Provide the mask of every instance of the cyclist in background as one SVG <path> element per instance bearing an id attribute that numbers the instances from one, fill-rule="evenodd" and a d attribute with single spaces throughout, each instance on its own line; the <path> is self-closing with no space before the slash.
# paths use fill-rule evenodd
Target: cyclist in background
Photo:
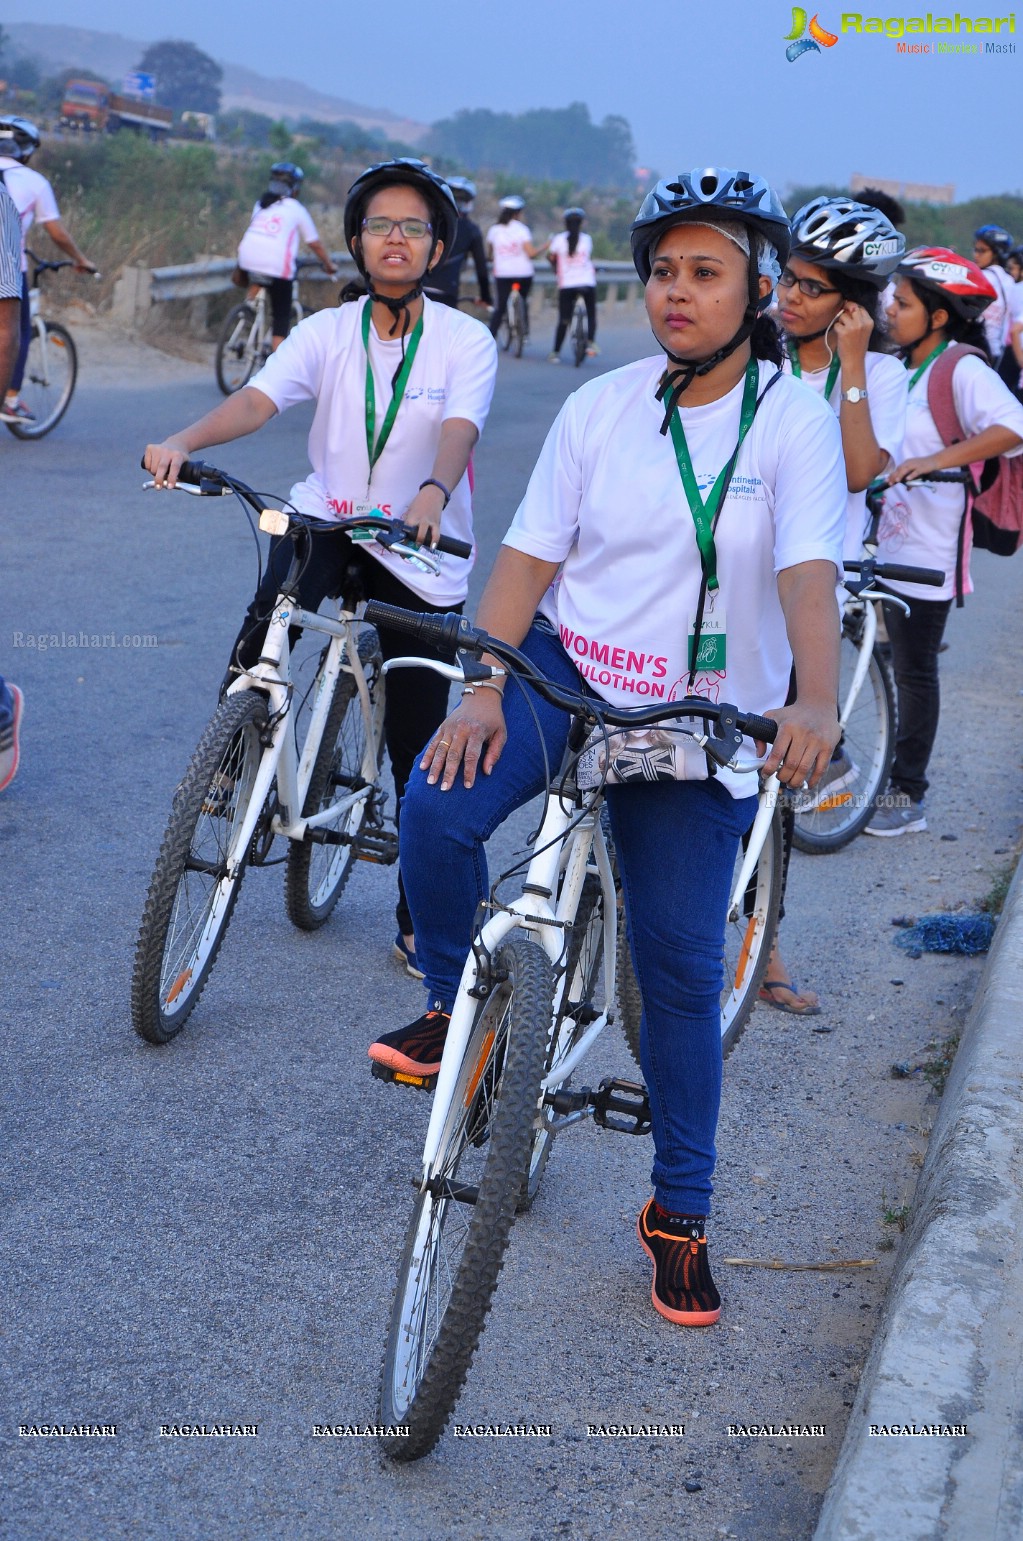
<path id="1" fill-rule="evenodd" d="M 656 184 L 632 225 L 632 248 L 658 350 L 655 355 L 591 380 L 567 400 L 548 436 L 485 591 L 476 618 L 489 633 L 519 647 L 557 684 L 583 689 L 576 658 L 620 658 L 617 674 L 593 667 L 587 683 L 614 706 L 637 704 L 638 692 L 678 700 L 691 692 L 774 715 L 781 725 L 764 770 L 798 786 L 820 780 L 837 740 L 839 621 L 836 593 L 847 498 L 839 431 L 832 411 L 780 370 L 781 339 L 764 313 L 789 247 L 789 223 L 773 191 L 755 174 L 707 167 Z M 639 1241 L 654 1263 L 653 1306 L 671 1322 L 694 1327 L 717 1321 L 721 1302 L 709 1268 L 704 1226 L 710 1202 L 722 1074 L 720 1019 L 725 919 L 736 852 L 756 810 L 756 781 L 725 768 L 709 777 L 704 754 L 679 747 L 670 778 L 608 785 L 606 794 L 624 893 L 628 936 L 642 998 L 641 1053 L 655 1136 L 654 1193 L 638 1218 Z M 512 810 L 545 789 L 544 748 L 551 769 L 561 763 L 570 717 L 514 685 L 504 697 L 499 680 L 468 693 L 435 734 L 408 783 L 402 827 L 402 855 L 428 993 L 426 1015 L 372 1044 L 373 1060 L 420 1075 L 437 1071 L 479 901 L 489 896 L 483 841 Z M 794 654 L 800 689 L 798 702 L 783 708 Z M 713 667 L 695 668 L 713 634 Z M 722 472 L 735 466 L 726 494 Z"/>
<path id="2" fill-rule="evenodd" d="M 24 240 L 33 223 L 38 220 L 53 241 L 73 262 L 77 272 L 96 273 L 96 268 L 82 253 L 61 220 L 52 186 L 46 177 L 30 168 L 28 163 L 41 143 L 41 134 L 32 122 L 17 116 L 0 116 L 0 170 L 20 216 L 22 231 L 20 330 L 19 353 L 0 411 L 0 420 L 30 423 L 35 420 L 20 396 L 31 336 L 30 280 Z"/>
<path id="3" fill-rule="evenodd" d="M 272 317 L 272 347 L 275 352 L 290 330 L 293 298 L 293 283 L 300 240 L 304 240 L 318 258 L 324 271 L 332 277 L 338 271 L 321 241 L 311 216 L 297 198 L 305 173 L 292 162 L 280 162 L 272 165 L 267 189 L 255 205 L 250 223 L 238 247 L 238 264 L 244 273 L 269 277 L 272 281 L 268 286 Z M 253 284 L 248 293 L 249 302 L 257 297 L 259 285 Z"/>
<path id="4" fill-rule="evenodd" d="M 844 557 L 854 560 L 861 556 L 867 516 L 865 488 L 899 460 L 905 427 L 907 388 L 905 371 L 898 359 L 883 351 L 879 299 L 906 248 L 904 238 L 878 209 L 847 198 L 818 197 L 802 207 L 792 219 L 792 245 L 787 266 L 779 281 L 778 320 L 785 334 L 786 368 L 822 397 L 839 419 L 848 489 Z M 759 999 L 780 1010 L 803 1016 L 820 1014 L 820 1003 L 814 991 L 800 989 L 784 963 L 777 934 Z M 817 789 L 803 801 L 809 808 L 853 782 L 859 772 L 841 743 Z M 794 820 L 793 807 L 785 800 L 783 820 L 786 877 Z"/>
<path id="5" fill-rule="evenodd" d="M 1014 282 L 1005 267 L 1013 249 L 1013 239 L 1007 230 L 993 223 L 978 227 L 974 234 L 973 257 L 994 291 L 995 298 L 983 313 L 982 322 L 989 353 L 994 366 L 999 372 L 1003 356 L 1008 343 L 1014 300 Z"/>
<path id="6" fill-rule="evenodd" d="M 482 233 L 470 216 L 474 206 L 476 187 L 472 181 L 459 175 L 446 178 L 458 208 L 458 223 L 451 249 L 445 251 L 443 258 L 430 275 L 430 282 L 425 291 L 429 297 L 458 308 L 461 275 L 466 258 L 471 255 L 475 266 L 479 292 L 478 299 L 474 303 L 489 310 L 493 304 Z"/>
<path id="7" fill-rule="evenodd" d="M 518 217 L 526 206 L 520 195 L 510 195 L 500 200 L 497 220 L 486 232 L 486 246 L 492 258 L 496 292 L 496 306 L 490 321 L 490 331 L 496 337 L 504 318 L 510 293 L 514 284 L 518 285 L 523 301 L 525 332 L 529 333 L 529 312 L 528 299 L 535 272 L 532 259 L 540 255 L 547 249 L 549 241 L 537 246 L 533 245 L 531 229 Z"/>
<path id="8" fill-rule="evenodd" d="M 987 362 L 982 316 L 996 298 L 989 271 L 945 248 L 916 248 L 897 267 L 895 295 L 889 310 L 889 337 L 900 349 L 909 374 L 909 399 L 901 462 L 888 476 L 891 488 L 885 495 L 878 553 L 881 562 L 925 566 L 943 571 L 947 577 L 941 590 L 888 579 L 881 586 L 910 601 L 910 615 L 887 603 L 884 608 L 896 679 L 898 728 L 889 790 L 878 798 L 878 809 L 864 833 L 891 838 L 928 828 L 924 810 L 928 766 L 938 726 L 940 707 L 938 656 L 951 604 L 972 591 L 963 487 L 950 484 L 917 485 L 915 479 L 997 456 L 1023 453 L 1023 409 Z M 963 436 L 946 446 L 932 415 L 928 397 L 932 370 L 950 343 L 964 343 L 980 349 L 981 357 L 966 353 L 957 359 L 951 378 L 952 401 Z"/>
<path id="9" fill-rule="evenodd" d="M 196 451 L 253 433 L 277 413 L 306 400 L 316 403 L 308 444 L 311 472 L 291 490 L 290 501 L 312 524 L 312 551 L 298 590 L 299 606 L 315 611 L 326 596 L 352 595 L 353 581 L 367 597 L 426 612 L 462 610 L 473 560 L 435 556 L 439 572 L 422 572 L 374 542 L 355 546 L 331 527 L 335 520 L 377 507 L 417 528 L 421 545 L 432 546 L 440 533 L 472 542 L 472 499 L 465 468 L 488 414 L 497 368 L 497 347 L 484 324 L 458 311 L 423 298 L 424 280 L 456 233 L 457 209 L 447 184 L 418 159 L 396 159 L 369 166 L 350 188 L 344 211 L 344 232 L 367 292 L 346 286 L 348 301 L 305 318 L 250 383 L 193 425 L 146 449 L 146 464 L 158 485 L 174 485 L 181 463 Z M 447 711 L 448 683 L 436 675 L 408 668 L 389 675 L 383 728 L 399 805 L 414 760 Z M 257 662 L 277 593 L 290 563 L 293 544 L 284 536 L 272 542 L 265 577 L 248 610 L 229 663 L 246 669 Z M 417 978 L 415 939 L 400 877 L 394 950 Z M 383 658 L 406 654 L 439 657 L 438 651 L 381 628 Z"/>
<path id="10" fill-rule="evenodd" d="M 582 230 L 586 212 L 580 206 L 565 209 L 564 218 L 566 229 L 549 242 L 549 259 L 557 274 L 559 313 L 553 347 L 548 362 L 560 364 L 560 353 L 577 298 L 582 297 L 586 306 L 588 343 L 587 356 L 597 356 L 598 350 L 595 343 L 596 325 L 596 274 L 592 258 L 592 238 Z"/>

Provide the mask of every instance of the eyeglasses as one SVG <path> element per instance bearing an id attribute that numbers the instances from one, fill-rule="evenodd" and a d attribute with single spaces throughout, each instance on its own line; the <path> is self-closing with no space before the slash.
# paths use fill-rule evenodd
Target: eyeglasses
<path id="1" fill-rule="evenodd" d="M 806 278 L 799 278 L 787 267 L 782 273 L 777 281 L 778 287 L 785 288 L 798 287 L 801 293 L 810 298 L 816 298 L 826 295 L 840 293 L 836 288 L 826 286 L 815 280 Z"/>
<path id="2" fill-rule="evenodd" d="M 428 222 L 415 218 L 409 218 L 394 220 L 384 216 L 376 216 L 363 219 L 362 228 L 366 233 L 378 237 L 388 237 L 396 227 L 405 238 L 410 240 L 421 239 L 432 233 L 432 225 Z"/>

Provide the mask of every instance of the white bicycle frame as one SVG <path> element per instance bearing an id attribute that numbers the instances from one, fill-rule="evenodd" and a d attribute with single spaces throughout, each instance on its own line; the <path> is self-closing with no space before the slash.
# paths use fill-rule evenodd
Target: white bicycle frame
<path id="1" fill-rule="evenodd" d="M 858 647 L 858 656 L 856 666 L 845 699 L 842 703 L 839 720 L 840 727 L 845 730 L 867 673 L 876 639 L 878 626 L 874 602 L 884 600 L 898 605 L 907 615 L 911 612 L 909 605 L 898 596 L 867 589 L 856 596 L 852 596 L 846 603 L 847 608 L 853 608 L 862 602 L 864 606 L 864 624 Z"/>
<path id="2" fill-rule="evenodd" d="M 588 1026 L 577 1043 L 540 1085 L 543 1092 L 553 1090 L 573 1073 L 615 1014 L 617 905 L 613 873 L 599 818 L 600 797 L 580 820 L 577 807 L 552 790 L 519 897 L 492 914 L 478 933 L 465 964 L 453 1008 L 439 1070 L 423 1154 L 423 1188 L 437 1175 L 435 1164 L 457 1077 L 478 1012 L 479 1001 L 472 993 L 478 978 L 477 950 L 493 957 L 512 930 L 523 929 L 542 947 L 555 969 L 560 971 L 555 998 L 555 1011 L 569 980 L 564 966 L 567 927 L 574 921 L 587 873 L 596 873 L 602 886 L 604 938 L 603 953 L 604 1009 Z M 779 794 L 776 775 L 765 781 L 746 853 L 729 905 L 729 915 L 736 914 L 768 834 Z M 460 668 L 424 658 L 407 657 L 388 660 L 383 672 L 399 667 L 427 667 L 453 681 L 465 680 Z M 733 763 L 736 770 L 756 771 L 763 760 Z M 566 842 L 564 836 L 578 819 Z"/>

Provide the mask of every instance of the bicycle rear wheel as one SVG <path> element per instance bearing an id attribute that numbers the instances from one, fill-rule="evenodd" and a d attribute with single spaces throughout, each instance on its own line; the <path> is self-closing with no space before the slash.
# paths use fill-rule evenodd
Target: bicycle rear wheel
<path id="1" fill-rule="evenodd" d="M 246 384 L 260 361 L 262 339 L 257 310 L 246 301 L 233 307 L 227 314 L 217 343 L 215 369 L 218 386 L 225 395 L 234 394 Z"/>
<path id="2" fill-rule="evenodd" d="M 765 843 L 742 900 L 727 918 L 723 942 L 724 978 L 721 999 L 721 1032 L 723 1056 L 728 1054 L 738 1040 L 748 1020 L 764 978 L 778 922 L 778 911 L 781 903 L 782 833 L 780 809 L 776 809 Z M 640 1064 L 640 1032 L 642 1002 L 629 947 L 624 919 L 619 925 L 617 963 L 618 995 L 624 1033 L 635 1061 Z M 736 855 L 730 892 L 734 891 L 745 853 L 741 843 Z"/>
<path id="3" fill-rule="evenodd" d="M 178 788 L 145 903 L 136 949 L 131 988 L 131 1014 L 135 1032 L 153 1044 L 164 1044 L 180 1031 L 197 1003 L 220 948 L 232 914 L 248 858 L 248 850 L 239 850 L 237 834 L 249 807 L 254 782 L 264 750 L 261 741 L 267 725 L 267 702 L 258 692 L 248 691 L 224 698 L 204 732 Z M 227 861 L 239 858 L 232 876 L 227 875 Z"/>
<path id="4" fill-rule="evenodd" d="M 576 367 L 581 366 L 585 359 L 588 340 L 587 318 L 585 304 L 581 298 L 577 298 L 573 309 L 572 326 L 572 342 L 574 359 Z"/>
<path id="5" fill-rule="evenodd" d="M 866 674 L 843 728 L 843 748 L 850 765 L 845 777 L 824 791 L 795 798 L 794 845 L 807 854 L 826 854 L 843 848 L 864 829 L 875 812 L 875 797 L 886 789 L 895 747 L 896 713 L 894 691 L 890 670 L 876 645 L 869 660 Z M 840 700 L 844 703 L 859 658 L 862 617 L 844 620 L 841 648 Z"/>
<path id="6" fill-rule="evenodd" d="M 290 920 L 302 930 L 316 930 L 328 920 L 350 875 L 356 854 L 353 842 L 368 821 L 373 794 L 326 827 L 345 836 L 345 844 L 321 844 L 308 840 L 290 842 L 285 871 L 285 905 Z M 338 677 L 302 813 L 305 818 L 330 805 L 340 795 L 364 787 L 363 770 L 367 732 L 353 675 L 345 673 Z M 367 629 L 360 634 L 357 645 L 372 703 L 377 690 L 382 688 L 380 642 L 375 632 Z M 378 769 L 383 753 L 383 742 L 377 745 L 376 761 Z"/>
<path id="7" fill-rule="evenodd" d="M 503 977 L 480 1008 L 459 1072 L 442 1134 L 434 1179 L 417 1197 L 401 1261 L 382 1370 L 380 1421 L 385 1427 L 405 1426 L 408 1435 L 381 1436 L 383 1450 L 397 1460 L 414 1460 L 428 1453 L 438 1441 L 458 1398 L 491 1305 L 528 1162 L 551 1014 L 553 982 L 549 961 L 538 944 L 515 937 L 502 946 L 494 963 Z"/>
<path id="8" fill-rule="evenodd" d="M 50 432 L 62 418 L 70 403 L 77 377 L 77 351 L 71 335 L 60 323 L 46 323 L 44 331 L 34 322 L 20 395 L 33 415 L 34 422 L 6 423 L 12 434 L 22 439 L 38 439 Z"/>
<path id="9" fill-rule="evenodd" d="M 603 933 L 604 913 L 603 890 L 598 877 L 591 873 L 585 879 L 574 921 L 569 931 L 564 988 L 549 1031 L 544 1073 L 545 1077 L 564 1060 L 599 1013 L 596 1002 L 603 976 Z M 533 1135 L 528 1168 L 517 1207 L 522 1213 L 530 1207 L 539 1189 L 551 1151 L 556 1132 L 549 1124 L 550 1111 L 541 1102 Z"/>

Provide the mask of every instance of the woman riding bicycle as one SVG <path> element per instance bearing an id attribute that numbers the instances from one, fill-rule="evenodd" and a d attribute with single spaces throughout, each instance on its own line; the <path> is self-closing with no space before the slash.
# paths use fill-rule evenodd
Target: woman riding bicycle
<path id="1" fill-rule="evenodd" d="M 496 292 L 496 306 L 489 322 L 492 334 L 496 337 L 504 320 L 512 287 L 517 285 L 522 297 L 525 335 L 529 334 L 529 313 L 528 300 L 534 276 L 533 259 L 545 251 L 549 243 L 534 246 L 530 228 L 518 217 L 525 208 L 524 199 L 518 195 L 510 195 L 500 200 L 497 221 L 488 230 L 485 238 L 487 250 L 492 260 Z"/>
<path id="2" fill-rule="evenodd" d="M 893 488 L 885 494 L 878 555 L 881 561 L 933 567 L 946 573 L 943 589 L 887 580 L 882 586 L 910 601 L 910 615 L 889 602 L 883 606 L 891 646 L 897 691 L 898 727 L 890 785 L 865 833 L 891 838 L 927 829 L 923 801 L 929 785 L 927 771 L 937 731 L 940 707 L 938 656 L 951 604 L 973 590 L 969 569 L 970 539 L 962 486 L 916 483 L 916 479 L 998 456 L 1023 454 L 1023 408 L 989 364 L 982 321 L 996 294 L 987 272 L 947 248 L 918 248 L 908 253 L 896 269 L 895 293 L 888 310 L 888 336 L 900 348 L 908 373 L 909 400 L 901 463 L 887 477 Z M 950 391 L 958 427 L 947 442 L 930 410 L 932 372 L 948 367 L 941 357 L 956 342 L 978 350 L 956 356 L 946 389 Z"/>
<path id="3" fill-rule="evenodd" d="M 598 351 L 595 344 L 596 322 L 596 275 L 592 258 L 592 238 L 582 230 L 586 212 L 580 207 L 565 209 L 564 218 L 566 229 L 550 240 L 549 259 L 556 272 L 559 307 L 559 314 L 552 352 L 547 360 L 552 363 L 560 363 L 560 353 L 577 299 L 582 298 L 586 307 L 587 323 L 587 356 L 595 356 Z"/>
<path id="4" fill-rule="evenodd" d="M 305 173 L 292 162 L 280 162 L 272 165 L 267 189 L 254 207 L 252 218 L 238 248 L 238 267 L 246 274 L 272 280 L 267 284 L 272 314 L 272 347 L 275 351 L 290 331 L 293 297 L 293 284 L 300 238 L 304 240 L 319 259 L 325 272 L 332 277 L 337 271 L 328 252 L 319 239 L 314 222 L 297 197 Z M 254 282 L 247 295 L 250 301 L 257 297 L 258 283 Z"/>
<path id="5" fill-rule="evenodd" d="M 837 740 L 839 615 L 835 596 L 847 496 L 835 415 L 781 372 L 778 332 L 764 314 L 788 248 L 788 219 L 771 189 L 754 174 L 703 168 L 655 186 L 632 226 L 632 248 L 659 354 L 591 381 L 567 401 L 550 433 L 481 601 L 477 620 L 489 633 L 521 647 L 546 676 L 583 690 L 576 658 L 603 659 L 615 668 L 587 668 L 588 683 L 614 705 L 630 705 L 647 692 L 678 700 L 692 691 L 776 716 L 781 726 L 766 769 L 799 786 L 819 780 Z M 726 909 L 736 850 L 756 811 L 755 786 L 731 770 L 708 776 L 705 758 L 694 750 L 679 778 L 608 786 L 607 799 L 624 891 L 629 939 L 643 1001 L 641 1048 L 655 1140 L 654 1195 L 640 1215 L 640 1240 L 655 1262 L 654 1307 L 672 1321 L 698 1326 L 717 1320 L 720 1304 L 706 1258 L 703 1223 L 709 1209 L 721 1082 L 720 998 Z M 425 1016 L 371 1046 L 371 1059 L 420 1074 L 437 1070 L 478 904 L 489 892 L 482 842 L 513 809 L 544 789 L 544 764 L 529 705 L 536 709 L 550 766 L 561 761 L 569 717 L 494 680 L 494 688 L 473 688 L 436 732 L 408 784 L 402 831 L 402 857 L 430 1002 Z M 802 693 L 793 706 L 783 707 L 794 653 Z M 691 670 L 707 650 L 715 655 L 708 670 Z"/>
<path id="6" fill-rule="evenodd" d="M 344 211 L 344 234 L 368 294 L 305 319 L 248 385 L 189 428 L 146 450 L 146 464 L 158 485 L 174 485 L 182 462 L 197 451 L 253 433 L 274 415 L 301 401 L 317 404 L 307 444 L 313 471 L 291 491 L 291 502 L 312 525 L 312 553 L 298 589 L 298 604 L 310 610 L 356 585 L 365 595 L 429 613 L 462 609 L 473 559 L 437 558 L 439 573 L 421 572 L 374 542 L 357 548 L 330 528 L 333 521 L 374 506 L 404 519 L 430 547 L 440 533 L 472 542 L 472 503 L 465 470 L 489 410 L 497 364 L 496 346 L 483 323 L 422 297 L 423 281 L 453 235 L 458 214 L 447 184 L 419 160 L 397 159 L 372 165 L 351 185 Z M 405 669 L 388 677 L 385 736 L 399 804 L 415 756 L 446 713 L 448 685 L 436 676 Z M 272 542 L 265 577 L 248 611 L 230 662 L 243 670 L 255 663 L 292 549 L 287 537 Z M 399 876 L 397 951 L 418 978 L 414 935 Z M 381 630 L 383 657 L 411 652 L 436 657 L 437 652 Z"/>
<path id="7" fill-rule="evenodd" d="M 826 401 L 839 419 L 848 488 L 845 557 L 859 559 L 868 519 L 865 488 L 898 460 L 904 433 L 907 395 L 905 371 L 897 359 L 884 352 L 879 299 L 905 249 L 905 240 L 882 212 L 850 198 L 821 196 L 804 205 L 792 219 L 792 250 L 780 279 L 777 317 L 784 332 L 787 368 Z M 777 937 L 759 998 L 778 1009 L 798 1015 L 817 1015 L 821 1009 L 815 992 L 798 988 L 783 960 Z M 852 784 L 859 772 L 843 746 L 839 747 L 818 787 L 803 803 L 808 807 Z M 787 868 L 795 813 L 787 802 L 783 811 Z"/>

